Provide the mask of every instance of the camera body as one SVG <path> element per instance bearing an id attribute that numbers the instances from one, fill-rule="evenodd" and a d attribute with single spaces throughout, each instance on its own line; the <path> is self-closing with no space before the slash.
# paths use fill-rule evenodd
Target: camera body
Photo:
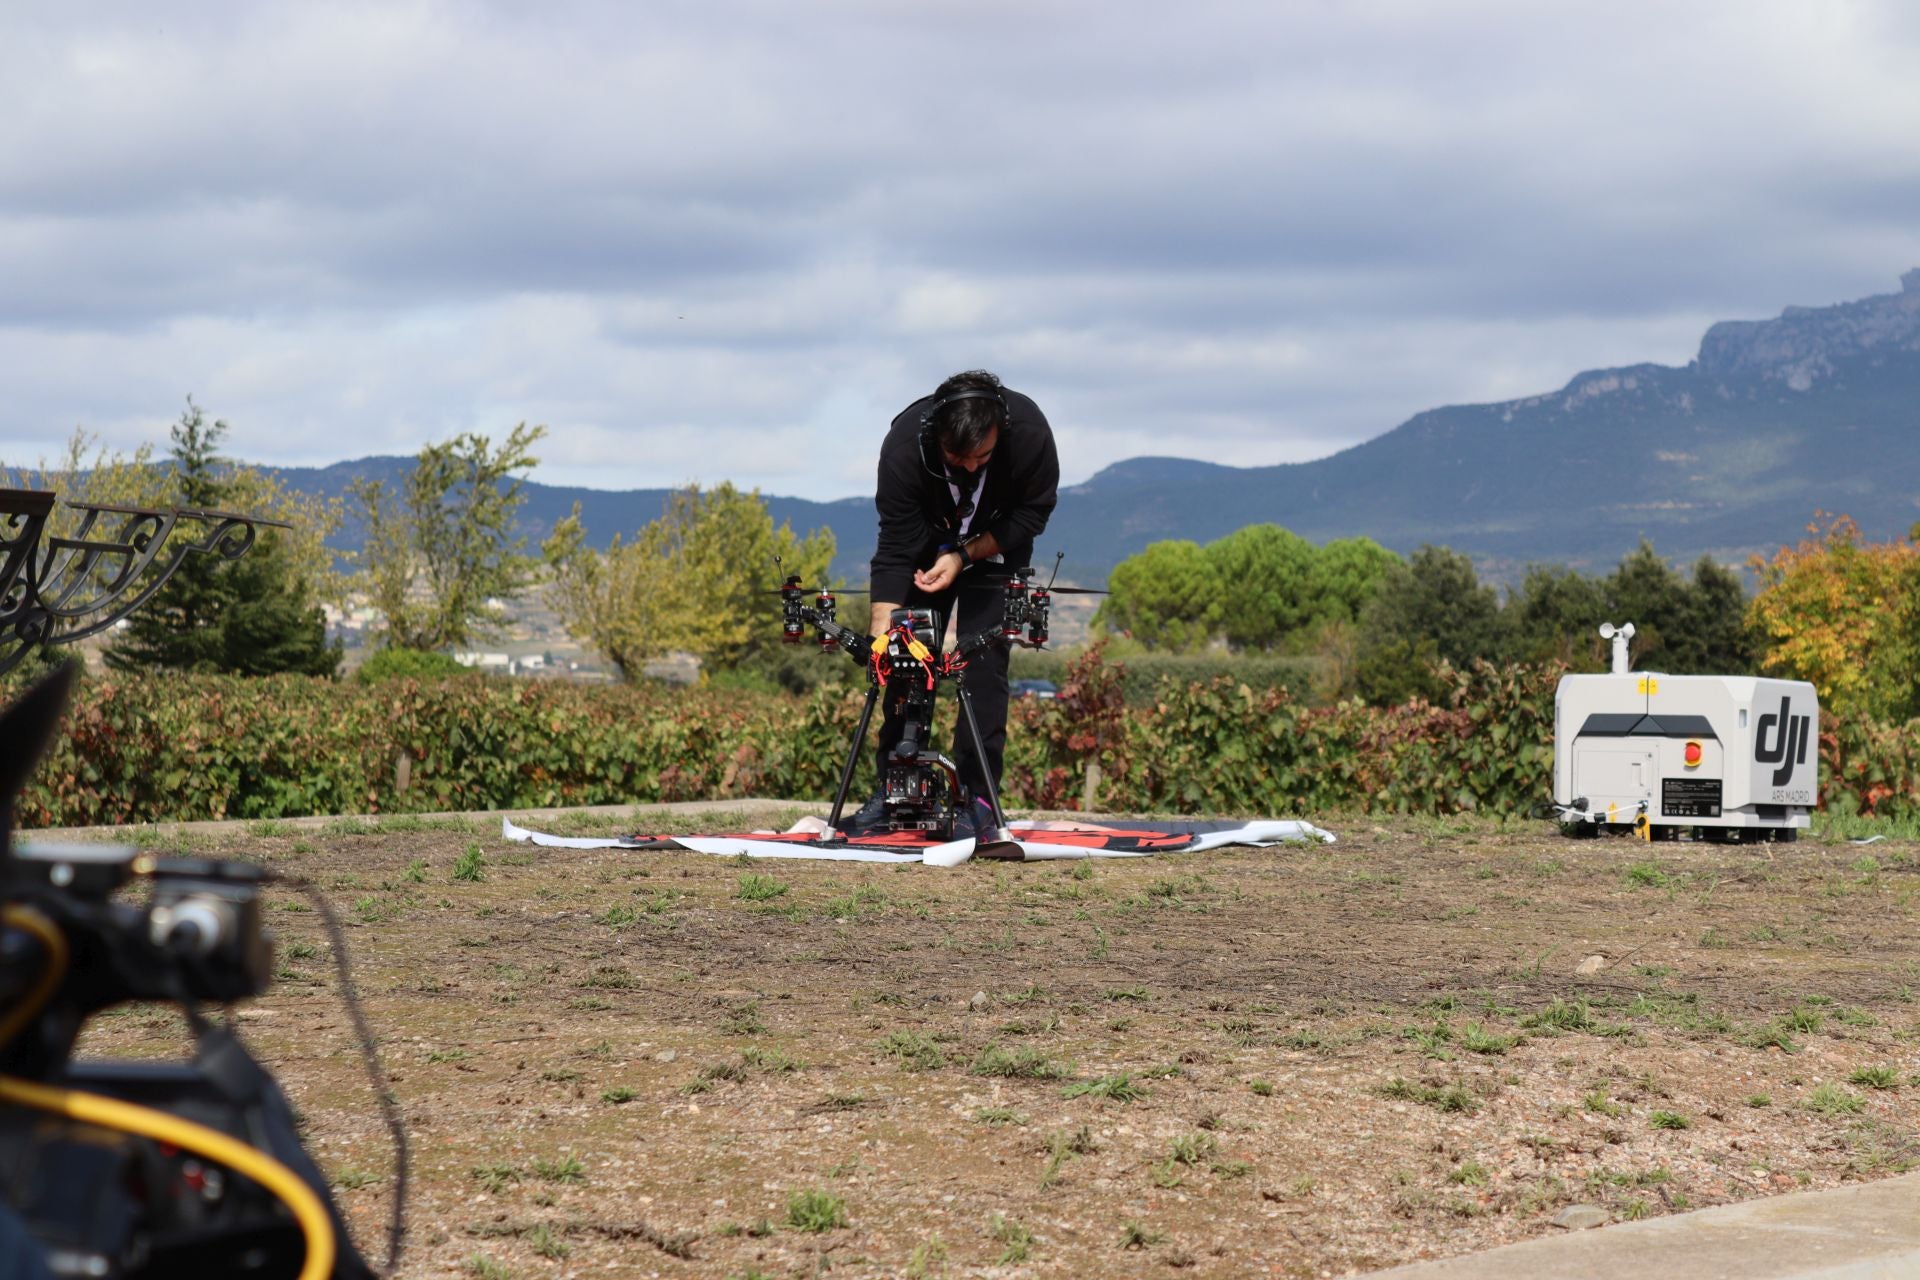
<path id="1" fill-rule="evenodd" d="M 262 994 L 270 983 L 272 940 L 263 926 L 259 896 L 270 875 L 251 863 L 157 856 L 131 846 L 23 842 L 14 848 L 5 886 L 6 899 L 64 919 L 96 949 L 96 958 L 109 966 L 80 992 L 99 1001 L 80 1015 L 125 1000 L 181 1000 L 226 1004 Z M 151 883 L 150 901 L 143 907 L 114 901 L 112 895 L 137 878 Z"/>
<path id="2" fill-rule="evenodd" d="M 955 811 L 962 797 L 957 768 L 949 758 L 930 748 L 926 741 L 932 724 L 935 678 L 939 669 L 939 615 L 927 608 L 897 608 L 891 612 L 885 661 L 890 668 L 888 686 L 905 703 L 902 737 L 885 764 L 880 781 L 890 825 L 895 831 L 919 831 L 945 839 L 952 837 Z"/>
<path id="3" fill-rule="evenodd" d="M 199 1017 L 200 1003 L 226 1005 L 264 992 L 271 978 L 272 950 L 259 899 L 272 873 L 251 863 L 161 856 L 127 846 L 13 843 L 13 799 L 57 725 L 72 675 L 68 668 L 43 681 L 0 714 L 0 1218 L 23 1229 L 41 1247 L 39 1260 L 14 1250 L 20 1274 L 94 1277 L 291 1276 L 304 1271 L 352 1280 L 374 1275 L 351 1244 L 322 1174 L 302 1146 L 291 1106 L 274 1080 L 231 1031 Z M 192 1062 L 73 1061 L 73 1048 L 87 1019 L 101 1010 L 136 999 L 174 1004 L 184 1012 L 196 1043 Z M 115 896 L 137 884 L 149 888 L 143 902 Z"/>

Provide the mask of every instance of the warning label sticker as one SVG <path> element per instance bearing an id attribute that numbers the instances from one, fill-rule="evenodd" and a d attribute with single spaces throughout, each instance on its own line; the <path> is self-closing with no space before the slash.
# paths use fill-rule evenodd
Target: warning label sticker
<path id="1" fill-rule="evenodd" d="M 1719 818 L 1722 814 L 1722 783 L 1720 779 L 1706 778 L 1670 778 L 1662 778 L 1662 794 L 1661 813 L 1665 817 Z"/>

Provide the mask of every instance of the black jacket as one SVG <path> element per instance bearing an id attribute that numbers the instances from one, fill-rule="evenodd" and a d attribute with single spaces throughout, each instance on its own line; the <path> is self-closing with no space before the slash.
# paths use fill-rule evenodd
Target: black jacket
<path id="1" fill-rule="evenodd" d="M 874 600 L 905 602 L 916 570 L 931 566 L 940 545 L 954 540 L 956 506 L 945 478 L 941 451 L 929 434 L 922 447 L 921 417 L 932 400 L 930 395 L 914 402 L 894 418 L 880 451 L 875 503 L 879 519 L 878 539 L 870 570 L 870 587 Z M 1059 470 L 1054 441 L 1048 421 L 1031 398 L 1003 387 L 1009 416 L 981 481 L 969 534 L 992 532 L 1010 569 L 1030 564 L 1034 540 L 1043 531 L 1056 504 Z"/>

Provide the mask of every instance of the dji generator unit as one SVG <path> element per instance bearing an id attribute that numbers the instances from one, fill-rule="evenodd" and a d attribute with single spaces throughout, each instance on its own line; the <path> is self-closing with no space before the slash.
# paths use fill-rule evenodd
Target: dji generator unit
<path id="1" fill-rule="evenodd" d="M 1626 648 L 1634 627 L 1606 624 L 1599 633 L 1614 643 L 1611 674 L 1563 676 L 1556 691 L 1553 808 L 1564 832 L 1576 836 L 1632 832 L 1646 839 L 1677 839 L 1690 830 L 1697 839 L 1724 841 L 1791 841 L 1808 826 L 1817 795 L 1819 707 L 1815 688 L 1808 682 L 1754 677 L 1684 676 L 1630 671 Z"/>

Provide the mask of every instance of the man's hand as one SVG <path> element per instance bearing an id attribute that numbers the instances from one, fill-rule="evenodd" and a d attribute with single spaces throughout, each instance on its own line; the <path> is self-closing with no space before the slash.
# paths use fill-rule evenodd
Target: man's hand
<path id="1" fill-rule="evenodd" d="M 940 555 L 929 569 L 916 571 L 914 577 L 915 587 L 929 594 L 937 594 L 952 585 L 963 568 L 963 557 L 957 552 L 947 552 Z"/>

